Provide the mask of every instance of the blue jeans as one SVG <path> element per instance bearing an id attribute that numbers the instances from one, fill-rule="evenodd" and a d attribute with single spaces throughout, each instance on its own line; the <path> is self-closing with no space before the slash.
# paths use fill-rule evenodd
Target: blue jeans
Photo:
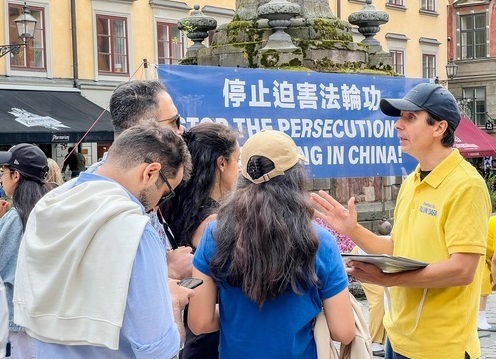
<path id="1" fill-rule="evenodd" d="M 390 343 L 388 339 L 386 343 L 385 355 L 385 359 L 410 359 L 400 354 L 394 352 Z M 466 354 L 465 352 L 465 359 L 470 359 L 470 357 L 467 352 Z"/>
<path id="2" fill-rule="evenodd" d="M 394 353 L 392 349 L 392 347 L 390 343 L 388 337 L 386 341 L 385 354 L 385 359 L 394 359 Z"/>

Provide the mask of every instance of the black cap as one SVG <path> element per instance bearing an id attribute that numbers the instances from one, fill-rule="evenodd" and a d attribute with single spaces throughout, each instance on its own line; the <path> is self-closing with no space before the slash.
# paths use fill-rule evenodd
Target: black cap
<path id="1" fill-rule="evenodd" d="M 416 86 L 401 99 L 382 99 L 380 103 L 380 108 L 383 113 L 389 116 L 398 117 L 401 115 L 401 111 L 419 111 L 424 110 L 442 120 L 446 120 L 453 129 L 456 129 L 461 119 L 457 102 L 451 93 L 446 89 L 439 85 L 427 83 L 423 83 Z"/>
<path id="2" fill-rule="evenodd" d="M 32 144 L 22 143 L 12 147 L 7 151 L 0 151 L 0 166 L 6 166 L 16 170 L 25 176 L 31 179 L 43 182 L 48 171 L 48 163 L 47 158 L 43 151 L 38 147 Z"/>

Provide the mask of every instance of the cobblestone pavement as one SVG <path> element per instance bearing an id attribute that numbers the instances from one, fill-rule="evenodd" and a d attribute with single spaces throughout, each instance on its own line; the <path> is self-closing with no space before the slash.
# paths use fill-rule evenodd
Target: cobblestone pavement
<path id="1" fill-rule="evenodd" d="M 492 332 L 490 336 L 480 339 L 481 343 L 481 359 L 496 359 L 496 332 Z M 494 293 L 488 297 L 488 301 L 486 309 L 488 321 L 492 326 L 496 326 L 496 293 Z"/>
<path id="2" fill-rule="evenodd" d="M 481 355 L 480 359 L 496 359 L 496 332 L 492 332 L 490 336 L 486 337 L 480 339 L 481 345 Z M 488 321 L 491 325 L 496 326 L 496 293 L 489 296 L 487 305 L 486 309 Z M 368 305 L 366 300 L 362 300 L 364 301 L 360 301 L 364 307 L 364 316 L 368 321 Z M 379 358 L 378 356 L 373 358 Z"/>

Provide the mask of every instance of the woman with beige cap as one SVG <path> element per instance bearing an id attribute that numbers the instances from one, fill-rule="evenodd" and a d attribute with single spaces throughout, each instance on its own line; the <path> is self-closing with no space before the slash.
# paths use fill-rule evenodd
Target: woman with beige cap
<path id="1" fill-rule="evenodd" d="M 355 337 L 355 324 L 349 297 L 347 279 L 336 242 L 329 232 L 313 223 L 313 211 L 306 188 L 307 178 L 297 146 L 290 137 L 281 132 L 269 130 L 260 132 L 247 140 L 241 154 L 242 177 L 230 198 L 220 207 L 217 221 L 211 223 L 206 229 L 194 257 L 193 276 L 203 280 L 203 284 L 195 289 L 195 296 L 191 298 L 188 319 L 190 328 L 197 334 L 220 330 L 219 358 L 317 358 L 316 348 L 313 336 L 313 321 L 323 306 L 331 337 L 335 340 L 347 344 Z M 216 306 L 217 296 L 219 300 L 218 310 Z"/>

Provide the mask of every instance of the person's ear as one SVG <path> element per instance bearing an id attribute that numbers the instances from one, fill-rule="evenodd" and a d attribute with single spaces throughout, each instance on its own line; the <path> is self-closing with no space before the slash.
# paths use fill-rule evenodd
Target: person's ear
<path id="1" fill-rule="evenodd" d="M 13 173 L 13 174 L 12 178 L 14 183 L 18 183 L 19 182 L 21 177 L 20 173 L 16 170 L 12 171 Z"/>
<path id="2" fill-rule="evenodd" d="M 224 172 L 227 166 L 227 162 L 226 160 L 223 156 L 219 156 L 217 159 L 217 168 L 218 168 L 220 172 Z"/>
<path id="3" fill-rule="evenodd" d="M 442 138 L 448 127 L 449 126 L 447 121 L 446 120 L 442 120 L 440 121 L 436 121 L 434 135 L 436 137 L 440 137 Z"/>
<path id="4" fill-rule="evenodd" d="M 143 168 L 142 175 L 142 180 L 145 185 L 149 185 L 150 183 L 155 184 L 159 175 L 159 171 L 161 167 L 159 163 L 153 162 L 155 163 L 145 163 Z"/>

